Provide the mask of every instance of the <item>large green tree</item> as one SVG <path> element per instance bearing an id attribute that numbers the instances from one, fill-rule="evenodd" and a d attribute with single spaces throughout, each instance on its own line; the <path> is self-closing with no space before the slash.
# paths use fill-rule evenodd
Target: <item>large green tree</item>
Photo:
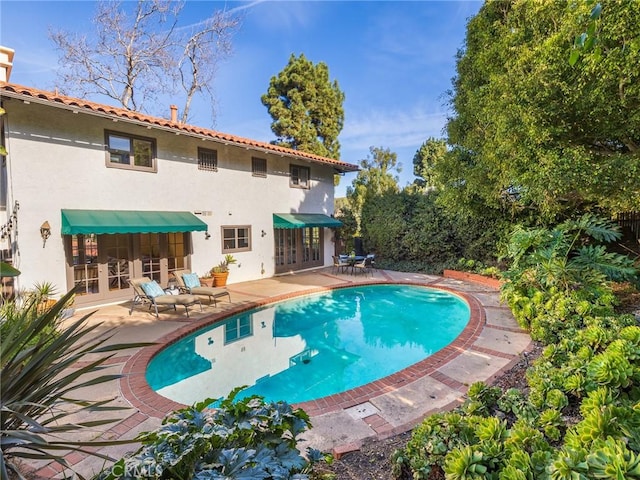
<path id="1" fill-rule="evenodd" d="M 271 143 L 335 159 L 340 159 L 340 145 L 338 138 L 344 124 L 343 102 L 345 97 L 336 80 L 330 82 L 328 66 L 322 62 L 314 64 L 302 54 L 298 57 L 292 54 L 286 67 L 276 76 L 272 77 L 267 93 L 261 97 L 261 101 L 267 108 L 273 120 L 271 128 L 277 139 Z"/>
<path id="2" fill-rule="evenodd" d="M 569 2 L 513 0 L 486 3 L 469 23 L 465 46 L 459 53 L 451 100 L 454 114 L 447 125 L 449 153 L 435 165 L 434 178 L 443 191 L 443 201 L 474 210 L 509 207 L 538 219 L 552 220 L 571 212 L 598 208 L 609 213 L 637 209 L 640 204 L 640 31 L 640 2 L 609 1 L 603 4 L 602 14 L 597 21 L 598 55 L 583 55 L 573 66 L 569 60 L 575 37 L 584 31 L 584 21 L 590 17 L 592 7 L 586 2 Z"/>

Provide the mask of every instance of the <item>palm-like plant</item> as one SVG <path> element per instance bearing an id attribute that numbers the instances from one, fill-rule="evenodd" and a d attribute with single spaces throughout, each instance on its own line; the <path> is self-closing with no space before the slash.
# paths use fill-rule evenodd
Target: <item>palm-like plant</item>
<path id="1" fill-rule="evenodd" d="M 634 261 L 627 256 L 608 252 L 603 244 L 619 239 L 621 234 L 617 226 L 609 221 L 590 214 L 586 214 L 576 220 L 568 220 L 551 229 L 541 228 L 525 229 L 519 226 L 512 234 L 506 255 L 512 261 L 510 270 L 504 276 L 520 288 L 533 288 L 544 291 L 553 289 L 566 291 L 580 288 L 590 292 L 599 289 L 607 281 L 636 281 L 638 272 L 634 265 Z"/>
<path id="2" fill-rule="evenodd" d="M 10 470 L 22 478 L 14 460 L 19 458 L 54 461 L 68 468 L 64 455 L 70 451 L 81 452 L 110 460 L 110 458 L 85 448 L 123 443 L 123 441 L 98 442 L 94 441 L 74 441 L 71 433 L 115 422 L 118 418 L 92 420 L 75 422 L 72 417 L 80 412 L 95 412 L 125 409 L 109 405 L 112 400 L 90 401 L 72 397 L 78 389 L 114 380 L 121 376 L 116 374 L 91 375 L 101 370 L 105 361 L 111 357 L 115 351 L 148 344 L 125 344 L 105 345 L 110 336 L 92 334 L 99 325 L 87 326 L 88 314 L 63 329 L 56 329 L 52 336 L 52 328 L 57 327 L 60 310 L 68 303 L 75 292 L 70 291 L 50 309 L 38 315 L 33 315 L 33 311 L 38 308 L 37 299 L 30 300 L 21 309 L 5 309 L 1 322 L 6 323 L 0 348 L 1 384 L 0 439 L 2 454 L 0 462 L 0 477 L 6 479 Z M 99 358 L 77 368 L 72 368 L 88 354 L 100 354 Z"/>

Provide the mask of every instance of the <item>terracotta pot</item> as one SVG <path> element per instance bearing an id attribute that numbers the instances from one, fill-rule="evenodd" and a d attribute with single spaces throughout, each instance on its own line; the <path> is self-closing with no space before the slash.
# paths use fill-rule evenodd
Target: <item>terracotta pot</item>
<path id="1" fill-rule="evenodd" d="M 42 301 L 38 304 L 38 305 L 36 310 L 38 314 L 42 314 L 49 311 L 56 303 L 56 299 L 47 299 Z"/>
<path id="2" fill-rule="evenodd" d="M 212 287 L 214 285 L 214 281 L 213 277 L 203 277 L 199 279 L 202 286 Z"/>
<path id="3" fill-rule="evenodd" d="M 222 272 L 218 273 L 214 272 L 213 275 L 214 285 L 215 287 L 219 287 L 226 286 L 227 280 L 227 279 L 229 272 Z"/>

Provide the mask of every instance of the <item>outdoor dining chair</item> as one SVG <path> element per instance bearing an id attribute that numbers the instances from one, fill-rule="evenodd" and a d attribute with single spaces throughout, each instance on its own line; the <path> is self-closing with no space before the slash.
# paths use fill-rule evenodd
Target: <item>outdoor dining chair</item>
<path id="1" fill-rule="evenodd" d="M 366 257 L 360 260 L 353 264 L 352 268 L 352 272 L 354 275 L 360 273 L 366 274 L 371 273 L 373 276 L 372 267 L 372 257 Z"/>
<path id="2" fill-rule="evenodd" d="M 331 258 L 333 258 L 333 268 L 336 274 L 340 271 L 340 272 L 344 273 L 345 269 L 347 269 L 351 266 L 347 260 L 343 259 L 339 256 L 335 255 Z"/>

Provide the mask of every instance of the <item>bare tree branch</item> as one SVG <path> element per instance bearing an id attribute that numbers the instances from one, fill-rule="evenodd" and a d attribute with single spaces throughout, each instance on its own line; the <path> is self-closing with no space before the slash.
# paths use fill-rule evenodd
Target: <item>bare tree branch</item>
<path id="1" fill-rule="evenodd" d="M 186 123 L 194 97 L 202 92 L 214 103 L 212 87 L 219 61 L 230 55 L 232 34 L 240 22 L 229 13 L 220 11 L 191 27 L 178 28 L 178 19 L 184 3 L 167 0 L 139 0 L 132 10 L 129 4 L 105 0 L 99 3 L 93 21 L 95 28 L 95 37 L 87 37 L 63 31 L 50 32 L 50 37 L 60 52 L 60 62 L 64 67 L 59 75 L 57 86 L 63 92 L 82 96 L 101 95 L 112 99 L 125 108 L 137 111 L 145 111 L 145 104 L 155 103 L 160 95 L 175 95 L 178 90 L 184 91 L 185 99 L 181 120 Z"/>

